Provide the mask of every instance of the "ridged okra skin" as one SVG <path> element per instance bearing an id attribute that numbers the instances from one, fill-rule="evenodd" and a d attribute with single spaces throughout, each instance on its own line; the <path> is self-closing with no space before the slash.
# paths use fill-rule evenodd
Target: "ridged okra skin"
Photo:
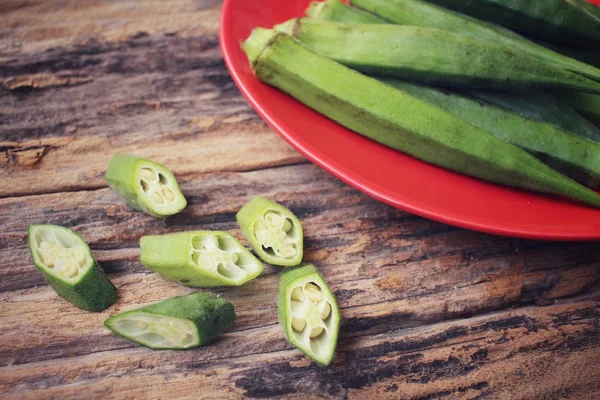
<path id="1" fill-rule="evenodd" d="M 521 149 L 493 136 L 438 108 L 432 106 L 405 93 L 350 69 L 336 62 L 310 52 L 287 34 L 256 28 L 243 45 L 255 75 L 261 80 L 284 91 L 308 106 L 352 130 L 387 146 L 404 152 L 424 161 L 455 171 L 496 183 L 562 196 L 596 207 L 600 207 L 600 196 L 593 191 L 560 174 Z"/>
<path id="2" fill-rule="evenodd" d="M 327 0 L 322 2 L 315 1 L 310 4 L 306 11 L 306 15 L 311 18 L 320 19 L 328 21 L 350 23 L 373 24 L 384 24 L 388 22 L 372 14 L 347 5 L 338 0 Z"/>
<path id="3" fill-rule="evenodd" d="M 478 40 L 485 41 L 499 45 L 503 45 L 511 49 L 520 51 L 564 69 L 598 81 L 600 77 L 599 69 L 541 46 L 501 26 L 484 21 L 420 0 L 350 0 L 352 5 L 372 13 L 384 19 L 397 24 L 428 27 L 470 36 Z"/>
<path id="4" fill-rule="evenodd" d="M 543 88 L 565 88 L 600 93 L 600 83 L 591 80 L 503 46 L 433 28 L 382 24 L 347 24 L 307 18 L 291 20 L 274 28 L 291 35 L 311 51 L 364 73 L 398 78 L 418 82 L 446 86 L 462 86 L 497 89 L 536 87 Z"/>
<path id="5" fill-rule="evenodd" d="M 549 124 L 555 126 L 572 134 L 596 142 L 600 142 L 600 130 L 576 111 L 572 107 L 561 101 L 555 96 L 549 93 L 539 90 L 516 93 L 473 90 L 465 90 L 464 93 L 469 96 L 484 102 L 516 113 L 528 119 Z M 596 97 L 596 96 L 571 91 L 579 97 Z M 597 96 L 599 100 L 598 103 L 598 111 L 600 119 L 600 96 Z"/>
<path id="6" fill-rule="evenodd" d="M 525 118 L 517 114 L 489 104 L 485 104 L 464 95 L 451 91 L 387 78 L 380 81 L 407 93 L 436 107 L 440 108 L 489 133 L 505 141 L 513 144 L 536 156 L 556 169 L 585 185 L 596 188 L 600 187 L 600 143 L 593 142 L 576 136 L 550 125 Z"/>
<path id="7" fill-rule="evenodd" d="M 261 197 L 257 197 L 245 204 L 235 216 L 245 236 L 250 242 L 257 253 L 263 260 L 273 265 L 284 266 L 294 266 L 299 264 L 303 257 L 303 229 L 300 221 L 290 210 L 277 203 Z"/>
<path id="8" fill-rule="evenodd" d="M 187 203 L 173 174 L 165 167 L 150 160 L 129 155 L 117 154 L 112 158 L 106 173 L 105 178 L 109 186 L 133 208 L 159 218 L 165 217 L 179 213 L 186 207 Z"/>
<path id="9" fill-rule="evenodd" d="M 579 47 L 584 45 L 600 47 L 600 9 L 584 0 L 552 0 L 534 1 L 512 0 L 426 0 L 439 5 L 483 20 L 492 22 L 527 35 L 551 42 Z"/>
<path id="10" fill-rule="evenodd" d="M 117 291 L 115 287 L 108 279 L 91 254 L 88 246 L 82 238 L 70 229 L 55 225 L 46 224 L 44 225 L 30 225 L 28 233 L 29 244 L 34 264 L 44 277 L 50 286 L 63 298 L 78 307 L 86 311 L 99 312 L 104 310 L 117 300 Z"/>
<path id="11" fill-rule="evenodd" d="M 335 298 L 324 280 L 312 264 L 285 270 L 282 274 L 279 282 L 278 303 L 278 311 L 280 324 L 288 341 L 303 352 L 309 357 L 321 365 L 329 365 L 333 358 L 336 348 L 341 317 Z"/>
<path id="12" fill-rule="evenodd" d="M 146 347 L 153 349 L 189 349 L 201 346 L 208 343 L 220 334 L 236 320 L 235 310 L 232 303 L 214 294 L 205 292 L 197 292 L 184 296 L 170 298 L 161 302 L 113 316 L 105 321 L 105 326 L 118 335 Z"/>
<path id="13" fill-rule="evenodd" d="M 264 269 L 263 264 L 243 246 L 230 233 L 218 231 L 193 231 L 161 235 L 143 236 L 140 241 L 142 264 L 166 278 L 190 287 L 239 286 L 257 277 Z"/>

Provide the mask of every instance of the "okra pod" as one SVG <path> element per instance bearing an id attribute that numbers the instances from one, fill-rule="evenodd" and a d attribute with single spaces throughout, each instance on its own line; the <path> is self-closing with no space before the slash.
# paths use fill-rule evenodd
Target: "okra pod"
<path id="1" fill-rule="evenodd" d="M 111 160 L 105 176 L 108 185 L 132 207 L 137 210 L 145 212 L 155 217 L 164 217 L 176 214 L 183 210 L 187 204 L 186 200 L 179 188 L 177 181 L 171 172 L 163 166 L 150 160 L 129 155 L 116 154 Z"/>
<path id="2" fill-rule="evenodd" d="M 422 160 L 445 168 L 493 182 L 566 197 L 600 208 L 600 196 L 593 191 L 560 174 L 521 149 L 489 134 L 448 113 L 374 79 L 363 75 L 327 58 L 314 54 L 286 34 L 256 27 L 243 45 L 254 73 L 259 79 L 286 92 L 305 104 L 350 129 L 387 146 L 404 152 Z"/>
<path id="3" fill-rule="evenodd" d="M 140 240 L 142 264 L 166 278 L 190 287 L 239 286 L 256 277 L 263 271 L 264 267 L 260 261 L 243 246 L 230 233 L 217 231 L 194 231 L 160 235 L 143 236 Z"/>
<path id="4" fill-rule="evenodd" d="M 419 85 L 392 79 L 381 80 L 387 84 L 454 115 L 492 135 L 517 146 L 534 155 L 564 174 L 588 186 L 595 188 L 600 188 L 600 144 L 570 134 L 551 125 L 531 120 L 509 111 L 489 104 L 482 103 L 474 99 L 452 91 Z"/>
<path id="5" fill-rule="evenodd" d="M 352 5 L 372 13 L 384 19 L 397 24 L 418 26 L 434 28 L 469 36 L 481 41 L 487 41 L 499 45 L 503 45 L 511 49 L 525 53 L 564 69 L 595 80 L 600 82 L 600 69 L 558 53 L 537 44 L 503 27 L 443 8 L 436 5 L 419 0 L 351 0 Z"/>
<path id="6" fill-rule="evenodd" d="M 600 47 L 600 8 L 584 0 L 552 0 L 534 1 L 512 0 L 426 0 L 446 8 L 469 15 L 476 18 L 492 22 L 521 33 L 555 43 L 560 43 L 572 46 L 581 46 Z"/>
<path id="7" fill-rule="evenodd" d="M 250 242 L 258 255 L 265 261 L 273 265 L 286 266 L 296 266 L 302 261 L 303 253 L 303 229 L 299 220 L 291 211 L 277 203 L 261 197 L 256 197 L 241 208 L 236 215 L 237 222 L 245 236 Z"/>
<path id="8" fill-rule="evenodd" d="M 95 261 L 86 242 L 78 235 L 70 229 L 55 225 L 46 224 L 29 226 L 28 240 L 34 264 L 57 294 L 81 309 L 96 312 L 102 311 L 116 301 L 117 291 L 113 284 L 109 281 L 101 268 Z"/>
<path id="9" fill-rule="evenodd" d="M 214 294 L 205 292 L 197 292 L 184 296 L 170 298 L 158 303 L 116 315 L 105 321 L 105 326 L 118 335 L 146 347 L 153 349 L 189 349 L 205 345 L 221 333 L 236 320 L 235 308 L 232 303 Z"/>
<path id="10" fill-rule="evenodd" d="M 572 91 L 561 91 L 556 93 L 559 99 L 575 109 L 585 117 L 594 123 L 600 128 L 600 95 L 595 95 L 587 93 L 583 93 Z"/>
<path id="11" fill-rule="evenodd" d="M 384 24 L 388 22 L 374 15 L 356 8 L 347 5 L 341 2 L 341 0 L 329 0 L 321 2 L 313 1 L 306 10 L 306 15 L 312 18 L 325 20 L 335 22 L 353 23 L 372 24 Z"/>
<path id="12" fill-rule="evenodd" d="M 449 86 L 467 86 L 475 88 L 521 88 L 525 87 L 564 88 L 600 93 L 600 83 L 551 65 L 522 53 L 513 51 L 503 46 L 432 28 L 383 24 L 346 24 L 308 18 L 293 19 L 275 27 L 276 30 L 290 34 L 313 52 L 365 73 L 394 77 L 424 83 Z"/>
<path id="13" fill-rule="evenodd" d="M 464 93 L 483 102 L 497 106 L 518 114 L 528 119 L 553 125 L 574 135 L 600 143 L 600 130 L 582 116 L 572 108 L 558 99 L 553 95 L 540 90 L 516 93 L 504 92 L 497 92 L 477 90 L 464 90 Z"/>
<path id="14" fill-rule="evenodd" d="M 321 365 L 328 365 L 334 357 L 341 317 L 335 298 L 322 277 L 312 264 L 287 270 L 282 273 L 279 284 L 278 303 L 279 320 L 288 341 L 303 352 L 309 357 Z"/>

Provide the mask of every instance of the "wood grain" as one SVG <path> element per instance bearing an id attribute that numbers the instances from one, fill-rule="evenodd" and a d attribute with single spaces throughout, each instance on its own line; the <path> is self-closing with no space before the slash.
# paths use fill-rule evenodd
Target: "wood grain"
<path id="1" fill-rule="evenodd" d="M 138 1 L 9 1 L 0 2 L 0 257 L 0 398 L 320 398 L 351 399 L 558 398 L 591 399 L 600 397 L 600 372 L 596 361 L 600 355 L 600 247 L 595 243 L 552 243 L 491 236 L 447 226 L 383 205 L 351 188 L 311 164 L 271 131 L 248 106 L 227 74 L 218 47 L 218 0 Z M 230 231 L 247 245 L 234 219 L 241 205 L 258 194 L 288 205 L 305 226 L 305 260 L 316 264 L 334 292 L 343 316 L 336 359 L 329 367 L 318 367 L 287 343 L 277 322 L 276 293 L 280 269 L 268 266 L 260 277 L 239 288 L 220 288 L 213 290 L 235 303 L 238 318 L 228 331 L 208 346 L 190 351 L 149 351 L 114 335 L 102 325 L 108 316 L 190 291 L 153 273 L 140 264 L 138 244 L 141 235 L 193 230 L 216 229 Z M 27 226 L 37 223 L 54 223 L 74 228 L 90 245 L 94 255 L 119 290 L 118 302 L 103 313 L 85 313 L 58 297 L 31 264 L 27 242 Z M 130 209 L 107 187 L 102 175 L 114 152 L 132 153 L 157 160 L 174 171 L 188 200 L 188 207 L 176 217 L 158 220 Z"/>

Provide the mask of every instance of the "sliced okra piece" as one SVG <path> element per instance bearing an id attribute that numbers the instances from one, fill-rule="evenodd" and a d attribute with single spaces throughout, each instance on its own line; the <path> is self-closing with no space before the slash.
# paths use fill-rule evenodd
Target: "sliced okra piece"
<path id="1" fill-rule="evenodd" d="M 328 365 L 333 358 L 337 342 L 339 326 L 341 317 L 335 298 L 326 283 L 313 265 L 307 265 L 284 271 L 281 276 L 279 285 L 278 304 L 279 321 L 283 328 L 287 340 L 313 360 L 322 365 Z"/>
<path id="2" fill-rule="evenodd" d="M 244 234 L 260 257 L 270 264 L 282 266 L 296 266 L 302 261 L 303 253 L 303 231 L 301 223 L 291 211 L 277 203 L 261 197 L 256 197 L 245 205 L 237 214 L 236 218 Z"/>
<path id="3" fill-rule="evenodd" d="M 166 278 L 193 287 L 232 286 L 239 286 L 250 280 L 255 278 L 263 271 L 264 267 L 262 263 L 230 234 L 226 232 L 214 231 L 195 231 L 161 235 L 143 236 L 140 241 L 142 264 Z"/>
<path id="4" fill-rule="evenodd" d="M 188 349 L 201 346 L 208 343 L 235 321 L 236 316 L 233 304 L 227 300 L 211 293 L 203 292 L 197 292 L 184 296 L 171 298 L 149 306 L 116 315 L 106 320 L 104 325 L 118 335 L 151 349 Z"/>
<path id="5" fill-rule="evenodd" d="M 145 212 L 155 217 L 165 217 L 179 213 L 186 207 L 187 203 L 173 174 L 165 167 L 150 160 L 129 155 L 115 154 L 112 159 L 107 170 L 105 178 L 109 186 L 127 202 L 134 209 Z"/>
<path id="6" fill-rule="evenodd" d="M 86 242 L 78 235 L 70 229 L 55 225 L 45 224 L 43 225 L 30 225 L 28 235 L 29 244 L 34 264 L 43 275 L 49 284 L 61 297 L 84 310 L 98 312 L 103 310 L 116 301 L 117 291 L 115 287 L 108 279 L 101 268 L 95 261 Z"/>

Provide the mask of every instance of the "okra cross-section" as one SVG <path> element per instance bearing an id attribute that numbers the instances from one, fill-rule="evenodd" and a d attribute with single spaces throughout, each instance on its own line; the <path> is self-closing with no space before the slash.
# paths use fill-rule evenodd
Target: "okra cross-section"
<path id="1" fill-rule="evenodd" d="M 230 233 L 218 231 L 195 231 L 161 235 L 143 236 L 140 241 L 141 251 L 141 262 L 146 266 L 164 277 L 178 282 L 188 286 L 199 287 L 224 286 L 239 286 L 260 275 L 264 268 L 263 264 L 243 246 Z"/>
<path id="2" fill-rule="evenodd" d="M 211 293 L 199 292 L 185 296 L 171 298 L 152 305 L 113 316 L 105 321 L 105 326 L 118 335 L 152 349 L 189 349 L 206 344 L 222 332 L 235 321 L 236 316 L 233 304 L 226 300 Z"/>
<path id="3" fill-rule="evenodd" d="M 29 244 L 34 264 L 43 275 L 51 287 L 62 297 L 83 310 L 98 312 L 104 310 L 116 300 L 117 291 L 92 256 L 88 246 L 82 238 L 70 229 L 55 225 L 30 225 L 29 230 Z"/>
<path id="4" fill-rule="evenodd" d="M 105 176 L 106 180 L 110 187 L 126 201 L 134 209 L 145 212 L 155 217 L 164 217 L 176 214 L 185 208 L 187 202 L 181 191 L 173 174 L 165 167 L 150 160 L 129 155 L 117 154 L 111 160 Z"/>
<path id="5" fill-rule="evenodd" d="M 280 278 L 278 301 L 279 319 L 287 339 L 290 343 L 301 350 L 310 358 L 322 365 L 328 365 L 333 358 L 337 342 L 339 325 L 341 317 L 334 297 L 327 285 L 313 265 L 307 265 L 285 271 Z"/>
<path id="6" fill-rule="evenodd" d="M 244 234 L 260 257 L 270 264 L 282 266 L 296 266 L 302 261 L 303 253 L 303 230 L 300 222 L 291 211 L 277 203 L 258 196 L 249 202 L 237 213 L 236 218 Z"/>

